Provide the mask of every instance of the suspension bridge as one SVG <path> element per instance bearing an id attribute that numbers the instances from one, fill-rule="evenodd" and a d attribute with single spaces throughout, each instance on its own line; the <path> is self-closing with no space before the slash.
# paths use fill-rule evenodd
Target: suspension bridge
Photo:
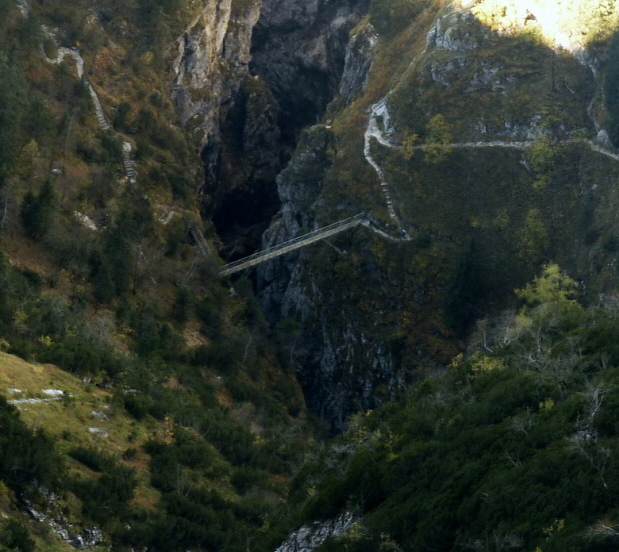
<path id="1" fill-rule="evenodd" d="M 369 226 L 371 222 L 365 213 L 360 213 L 354 216 L 312 231 L 292 239 L 267 248 L 249 256 L 222 266 L 219 272 L 219 277 L 224 277 L 254 266 L 301 248 L 356 227 L 360 225 Z"/>

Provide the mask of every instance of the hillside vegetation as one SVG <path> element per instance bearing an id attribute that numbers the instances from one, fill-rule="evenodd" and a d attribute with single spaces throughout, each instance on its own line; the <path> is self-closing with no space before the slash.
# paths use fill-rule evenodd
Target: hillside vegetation
<path id="1" fill-rule="evenodd" d="M 615 302 L 586 308 L 572 298 L 578 286 L 554 265 L 549 265 L 540 277 L 517 293 L 523 304 L 518 312 L 481 321 L 477 327 L 473 344 L 464 355 L 456 356 L 445 373 L 412 387 L 401 400 L 354 418 L 346 432 L 329 446 L 319 461 L 305 467 L 292 485 L 291 501 L 297 506 L 295 523 L 333 518 L 342 512 L 351 511 L 356 520 L 341 537 L 327 541 L 317 551 L 434 550 L 466 550 L 609 551 L 617 549 L 619 471 L 617 441 L 619 353 L 615 339 L 619 320 Z"/>
<path id="2" fill-rule="evenodd" d="M 0 552 L 69 551 L 79 544 L 98 552 L 272 552 L 295 527 L 351 519 L 342 535 L 322 541 L 315 552 L 498 550 L 611 552 L 619 547 L 619 424 L 619 311 L 616 298 L 619 228 L 616 218 L 619 132 L 617 11 L 614 2 L 564 2 L 555 14 L 542 2 L 374 0 L 352 37 L 368 44 L 348 56 L 348 64 L 372 68 L 347 97 L 335 97 L 321 123 L 305 131 L 287 168 L 277 177 L 283 212 L 274 227 L 279 238 L 365 211 L 374 223 L 263 266 L 275 288 L 269 322 L 253 289 L 260 277 L 218 278 L 220 239 L 206 214 L 214 200 L 204 191 L 204 168 L 219 154 L 215 143 L 201 151 L 209 125 L 227 125 L 223 161 L 232 174 L 270 172 L 267 148 L 281 138 L 266 81 L 245 79 L 234 40 L 222 41 L 221 59 L 211 59 L 220 82 L 192 81 L 193 47 L 211 31 L 199 16 L 206 3 L 190 0 L 0 1 Z M 170 92 L 190 95 L 186 110 L 219 102 L 213 90 L 236 70 L 244 106 L 233 118 L 207 112 L 181 126 Z M 185 53 L 186 85 L 174 83 L 172 63 L 183 43 Z M 232 28 L 258 5 L 240 0 L 230 6 Z M 316 64 L 329 48 L 316 41 Z M 342 434 L 326 445 L 325 427 Z M 253 204 L 252 194 L 231 206 Z M 323 419 L 316 424 L 305 403 Z"/>
<path id="3" fill-rule="evenodd" d="M 244 550 L 248 539 L 269 520 L 286 493 L 288 479 L 303 458 L 309 430 L 301 415 L 304 407 L 293 377 L 286 373 L 256 326 L 252 326 L 255 345 L 238 343 L 236 329 L 260 314 L 250 300 L 220 298 L 220 311 L 208 310 L 208 302 L 194 307 L 209 312 L 208 328 L 197 332 L 204 344 L 189 349 L 172 325 L 159 326 L 153 317 L 136 331 L 131 355 L 115 350 L 112 342 L 100 342 L 100 330 L 113 323 L 104 312 L 94 315 L 46 292 L 32 272 L 25 273 L 3 264 L 2 346 L 25 357 L 59 365 L 66 373 L 50 365 L 29 364 L 0 352 L 0 384 L 15 406 L 2 399 L 4 445 L 0 447 L 1 482 L 5 485 L 3 499 L 23 509 L 43 511 L 45 518 L 67 529 L 72 538 L 93 526 L 103 529 L 102 545 L 148 547 L 152 550 L 185 550 L 189 545 L 209 549 Z M 9 527 L 28 527 L 43 550 L 66 550 L 47 523 L 27 523 L 22 515 L 11 514 Z M 215 325 L 215 316 L 236 318 Z"/>
<path id="4" fill-rule="evenodd" d="M 397 396 L 403 386 L 442 369 L 464 344 L 477 319 L 514 304 L 512 291 L 530 281 L 546 263 L 556 262 L 585 285 L 586 302 L 616 289 L 619 228 L 615 214 L 619 155 L 613 144 L 614 106 L 617 5 L 613 2 L 563 2 L 559 3 L 527 2 L 436 2 L 375 0 L 355 31 L 354 68 L 369 58 L 372 68 L 351 97 L 336 97 L 324 117 L 324 123 L 308 130 L 288 168 L 280 175 L 284 206 L 274 228 L 286 225 L 294 237 L 297 221 L 315 220 L 317 226 L 364 211 L 394 237 L 406 231 L 407 241 L 389 240 L 361 229 L 338 237 L 333 246 L 317 246 L 275 270 L 265 268 L 266 304 L 276 303 L 283 285 L 282 315 L 294 317 L 301 326 L 299 368 L 309 404 L 341 429 L 348 413 L 374 407 Z M 272 272 L 285 283 L 271 285 Z"/>
<path id="5" fill-rule="evenodd" d="M 198 194 L 202 181 L 198 144 L 191 144 L 169 99 L 170 46 L 202 5 L 178 1 L 149 2 L 33 2 L 0 1 L 0 340 L 0 549 L 4 552 L 67 551 L 80 540 L 96 550 L 246 550 L 260 528 L 267 525 L 285 495 L 290 477 L 303 458 L 313 433 L 294 374 L 274 344 L 291 338 L 287 331 L 272 331 L 265 322 L 248 280 L 239 280 L 233 289 L 216 277 L 216 257 L 206 258 L 201 248 L 217 248 L 217 239 L 209 223 L 200 221 Z M 79 58 L 84 60 L 84 79 L 80 78 Z M 195 244 L 201 233 L 207 244 Z M 137 165 L 138 179 L 128 169 Z"/>

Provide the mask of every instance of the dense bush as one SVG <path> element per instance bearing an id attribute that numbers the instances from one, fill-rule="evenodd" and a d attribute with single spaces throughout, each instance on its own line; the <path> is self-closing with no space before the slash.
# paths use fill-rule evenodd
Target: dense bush
<path id="1" fill-rule="evenodd" d="M 101 450 L 90 447 L 84 447 L 80 446 L 74 448 L 69 451 L 69 456 L 80 462 L 91 469 L 100 472 L 102 472 L 114 466 L 115 462 L 113 457 Z"/>
<path id="2" fill-rule="evenodd" d="M 145 196 L 128 191 L 124 199 L 125 203 L 114 225 L 106 230 L 102 249 L 92 253 L 89 260 L 90 268 L 90 274 L 95 290 L 95 297 L 102 302 L 108 302 L 116 297 L 125 295 L 131 290 L 136 292 L 136 246 L 151 229 L 153 221 L 153 216 L 150 203 Z"/>
<path id="3" fill-rule="evenodd" d="M 84 514 L 95 522 L 103 524 L 115 517 L 120 518 L 127 509 L 127 502 L 132 498 L 137 482 L 133 470 L 121 465 L 106 462 L 101 476 L 91 479 L 73 481 L 71 487 L 73 491 L 82 501 L 82 507 Z"/>
<path id="4" fill-rule="evenodd" d="M 35 552 L 35 542 L 31 539 L 27 530 L 22 524 L 14 520 L 8 520 L 0 525 L 0 552 Z"/>
<path id="5" fill-rule="evenodd" d="M 99 375 L 108 378 L 113 378 L 121 372 L 123 367 L 123 362 L 121 358 L 109 350 L 96 346 L 92 343 L 77 337 L 68 337 L 40 350 L 39 359 L 43 362 L 56 364 L 65 370 L 83 376 L 88 375 L 92 376 Z"/>
<path id="6" fill-rule="evenodd" d="M 22 132 L 22 125 L 25 109 L 22 93 L 24 82 L 20 69 L 20 65 L 15 55 L 10 60 L 0 52 L 0 71 L 3 77 L 0 83 L 0 188 L 4 183 L 5 179 L 14 165 L 21 145 L 24 139 Z"/>
<path id="7" fill-rule="evenodd" d="M 90 468 L 101 473 L 100 475 L 89 479 L 74 479 L 69 482 L 69 487 L 82 500 L 82 510 L 88 518 L 98 523 L 104 524 L 113 518 L 121 518 L 128 510 L 127 502 L 131 501 L 137 482 L 134 470 L 121 464 L 112 456 L 103 451 L 90 447 L 76 447 L 70 450 L 69 455 Z"/>
<path id="8" fill-rule="evenodd" d="M 35 196 L 32 192 L 28 192 L 25 196 L 21 206 L 20 216 L 27 235 L 34 238 L 39 239 L 43 238 L 49 230 L 51 224 L 55 201 L 55 196 L 51 182 L 48 179 L 43 185 L 38 195 Z"/>
<path id="9" fill-rule="evenodd" d="M 27 428 L 20 419 L 16 409 L 0 395 L 0 479 L 11 489 L 21 495 L 35 484 L 43 485 L 49 488 L 57 488 L 62 470 L 61 462 L 55 451 L 52 440 L 42 431 L 34 432 Z"/>
<path id="10" fill-rule="evenodd" d="M 141 532 L 127 536 L 134 543 L 149 544 L 153 550 L 170 552 L 184 550 L 191 547 L 222 550 L 245 550 L 248 540 L 262 522 L 265 510 L 263 505 L 254 505 L 228 501 L 216 492 L 195 484 L 199 476 L 219 477 L 228 474 L 216 452 L 197 435 L 188 430 L 176 430 L 172 442 L 149 441 L 144 448 L 152 457 L 151 469 L 152 485 L 162 492 L 163 512 L 155 519 L 150 521 L 139 541 L 134 538 Z M 263 482 L 260 473 L 249 468 L 240 468 L 233 477 L 236 487 L 245 491 L 255 485 Z"/>

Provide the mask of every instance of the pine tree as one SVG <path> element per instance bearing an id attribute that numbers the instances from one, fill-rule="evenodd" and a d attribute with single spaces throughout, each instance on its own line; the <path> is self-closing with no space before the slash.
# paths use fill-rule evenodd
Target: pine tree
<path id="1" fill-rule="evenodd" d="M 0 81 L 0 187 L 3 185 L 15 162 L 18 154 L 21 140 L 21 121 L 23 116 L 22 85 L 17 67 L 19 66 L 16 59 L 10 60 L 0 55 L 0 73 L 2 77 Z"/>
<path id="2" fill-rule="evenodd" d="M 25 195 L 21 208 L 20 215 L 26 234 L 30 237 L 37 239 L 43 238 L 47 233 L 51 225 L 55 202 L 55 196 L 51 180 L 46 180 L 37 197 L 31 191 Z"/>

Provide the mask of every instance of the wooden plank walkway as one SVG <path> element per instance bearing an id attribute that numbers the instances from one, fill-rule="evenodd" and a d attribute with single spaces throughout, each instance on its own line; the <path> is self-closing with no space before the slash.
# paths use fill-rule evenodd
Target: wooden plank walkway
<path id="1" fill-rule="evenodd" d="M 357 215 L 307 233 L 277 245 L 273 246 L 249 256 L 225 265 L 219 270 L 219 276 L 224 277 L 280 256 L 291 251 L 298 249 L 348 230 L 366 222 L 366 213 L 361 213 Z"/>

